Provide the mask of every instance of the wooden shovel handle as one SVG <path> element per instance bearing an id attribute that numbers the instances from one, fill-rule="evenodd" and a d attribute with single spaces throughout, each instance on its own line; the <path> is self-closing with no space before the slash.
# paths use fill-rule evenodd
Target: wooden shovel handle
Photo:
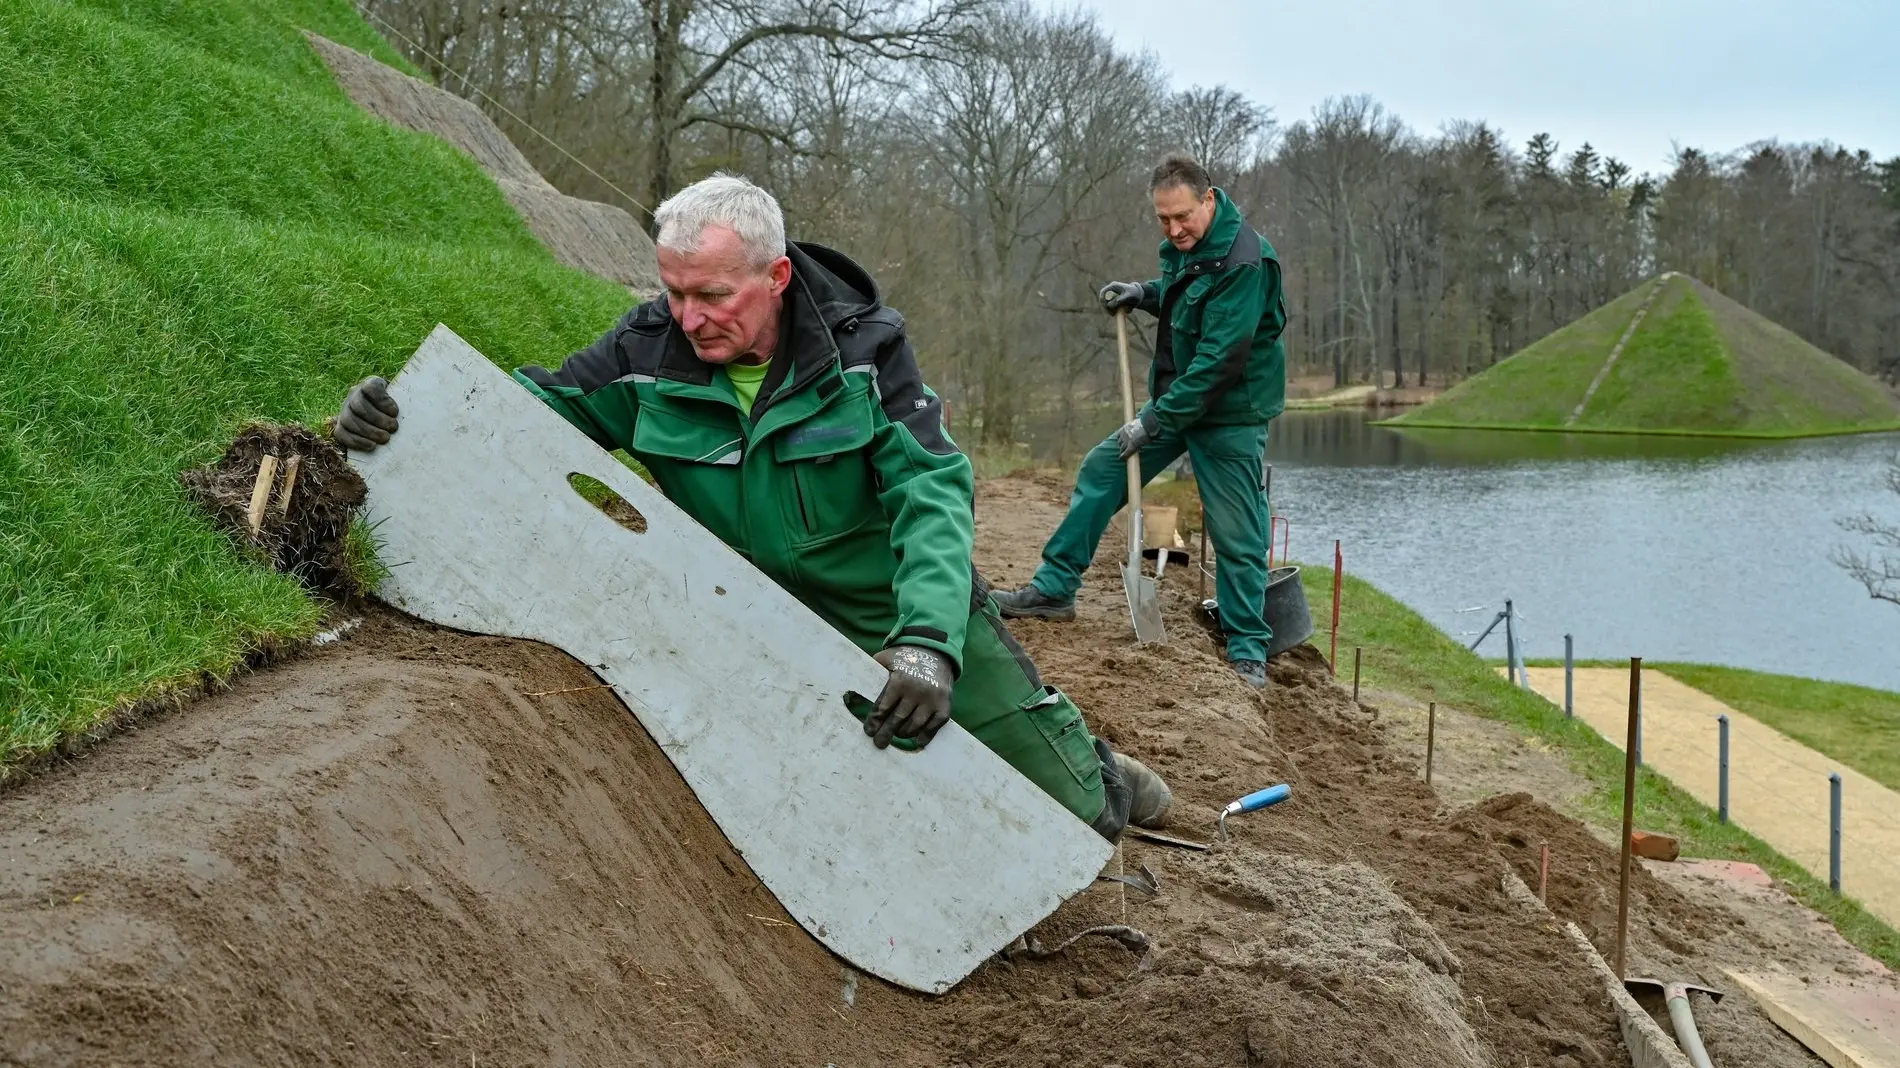
<path id="1" fill-rule="evenodd" d="M 1139 573 L 1142 544 L 1141 523 L 1141 488 L 1140 459 L 1138 454 L 1129 456 L 1126 462 L 1127 492 L 1130 520 L 1129 524 L 1130 536 L 1129 566 L 1134 573 Z M 1118 344 L 1118 367 L 1125 424 L 1135 418 L 1131 370 L 1129 366 L 1127 312 L 1124 308 L 1117 310 L 1116 317 Z"/>

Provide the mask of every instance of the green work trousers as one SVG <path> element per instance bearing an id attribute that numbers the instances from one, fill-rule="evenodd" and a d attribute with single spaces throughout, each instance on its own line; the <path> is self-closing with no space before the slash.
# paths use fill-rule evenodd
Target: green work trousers
<path id="1" fill-rule="evenodd" d="M 1179 434 L 1164 430 L 1140 450 L 1141 477 L 1144 486 L 1186 451 L 1191 460 L 1208 530 L 1217 556 L 1216 596 L 1229 659 L 1263 661 L 1272 634 L 1264 618 L 1269 538 L 1269 508 L 1263 485 L 1263 463 L 1268 434 L 1267 424 L 1196 425 Z M 1043 561 L 1031 581 L 1045 596 L 1073 599 L 1112 516 L 1127 504 L 1126 463 L 1118 457 L 1117 439 L 1112 435 L 1089 452 L 1081 465 L 1067 515 L 1043 549 Z"/>
<path id="2" fill-rule="evenodd" d="M 1101 761 L 1080 710 L 1067 695 L 1043 682 L 1032 660 L 1008 632 L 993 600 L 986 595 L 981 607 L 970 615 L 963 648 L 963 666 L 953 688 L 951 719 L 1083 821 L 1092 824 L 1102 815 L 1106 800 Z M 898 738 L 893 744 L 902 749 L 916 748 L 908 739 Z M 862 719 L 869 712 L 868 707 L 854 709 Z"/>

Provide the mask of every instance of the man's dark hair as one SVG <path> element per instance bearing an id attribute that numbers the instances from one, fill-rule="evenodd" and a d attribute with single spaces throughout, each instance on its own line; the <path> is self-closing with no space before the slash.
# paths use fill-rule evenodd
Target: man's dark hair
<path id="1" fill-rule="evenodd" d="M 1150 194 L 1163 187 L 1173 185 L 1185 185 L 1197 199 L 1204 196 L 1212 186 L 1211 178 L 1206 169 L 1193 159 L 1185 155 L 1171 154 L 1163 159 L 1152 171 L 1149 187 Z"/>

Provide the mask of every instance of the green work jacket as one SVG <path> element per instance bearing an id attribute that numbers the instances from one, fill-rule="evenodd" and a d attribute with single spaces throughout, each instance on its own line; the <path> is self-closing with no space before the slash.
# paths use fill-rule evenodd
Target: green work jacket
<path id="1" fill-rule="evenodd" d="M 927 647 L 947 655 L 959 669 L 972 596 L 973 478 L 971 465 L 943 429 L 941 403 L 923 382 L 900 315 L 881 304 L 875 283 L 862 268 L 835 250 L 797 242 L 787 249 L 793 268 L 771 370 L 748 412 L 714 366 L 698 359 L 662 298 L 637 306 L 589 348 L 569 357 L 558 370 L 526 366 L 515 378 L 603 448 L 622 448 L 645 466 L 668 498 L 866 651 L 903 643 Z"/>
<path id="2" fill-rule="evenodd" d="M 1207 234 L 1190 251 L 1182 252 L 1165 240 L 1160 245 L 1161 278 L 1144 283 L 1141 308 L 1159 318 L 1155 355 L 1149 374 L 1150 422 L 1177 434 L 1196 424 L 1263 424 L 1283 411 L 1285 402 L 1285 350 L 1280 337 L 1287 322 L 1280 265 L 1273 247 L 1253 230 L 1223 190 L 1215 189 L 1216 210 Z"/>

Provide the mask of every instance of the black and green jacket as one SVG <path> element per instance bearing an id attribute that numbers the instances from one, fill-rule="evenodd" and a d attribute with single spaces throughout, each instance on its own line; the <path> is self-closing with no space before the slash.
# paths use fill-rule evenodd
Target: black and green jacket
<path id="1" fill-rule="evenodd" d="M 1194 424 L 1264 423 L 1283 411 L 1285 400 L 1285 350 L 1280 337 L 1287 322 L 1280 265 L 1273 247 L 1253 230 L 1223 190 L 1215 189 L 1216 211 L 1208 232 L 1189 252 L 1181 252 L 1164 240 L 1160 245 L 1161 277 L 1145 283 L 1141 308 L 1159 317 L 1155 356 L 1149 374 L 1151 425 L 1179 434 Z"/>
<path id="2" fill-rule="evenodd" d="M 514 377 L 603 448 L 622 448 L 645 465 L 668 498 L 868 652 L 894 644 L 918 644 L 948 655 L 959 667 L 972 593 L 973 481 L 971 465 L 942 428 L 942 406 L 923 382 L 899 313 L 882 305 L 873 279 L 848 257 L 821 246 L 796 242 L 787 251 L 794 267 L 771 369 L 749 413 L 714 366 L 698 359 L 662 298 L 639 305 L 589 348 L 573 355 L 557 370 L 523 367 Z"/>

